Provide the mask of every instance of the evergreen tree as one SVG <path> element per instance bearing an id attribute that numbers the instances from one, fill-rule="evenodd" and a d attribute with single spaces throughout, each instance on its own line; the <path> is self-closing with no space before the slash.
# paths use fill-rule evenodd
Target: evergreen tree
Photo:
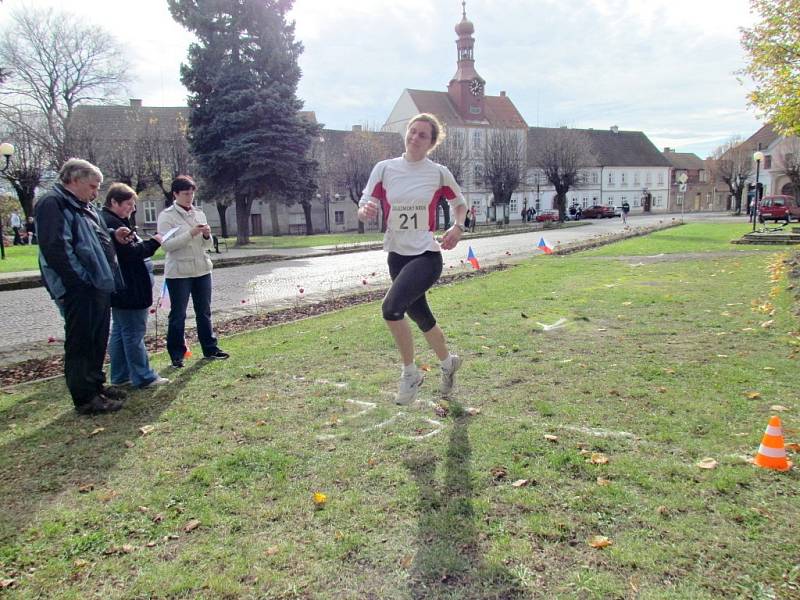
<path id="1" fill-rule="evenodd" d="M 181 66 L 181 79 L 189 91 L 189 132 L 190 146 L 205 179 L 217 190 L 228 190 L 233 196 L 237 213 L 237 244 L 246 244 L 249 240 L 249 218 L 253 200 L 260 197 L 279 198 L 290 203 L 305 192 L 316 165 L 308 156 L 312 140 L 318 133 L 319 127 L 303 119 L 299 114 L 302 104 L 295 94 L 301 73 L 297 62 L 303 46 L 294 40 L 294 23 L 287 23 L 286 16 L 294 0 L 167 0 L 173 17 L 197 36 L 198 41 L 189 47 L 188 63 Z"/>

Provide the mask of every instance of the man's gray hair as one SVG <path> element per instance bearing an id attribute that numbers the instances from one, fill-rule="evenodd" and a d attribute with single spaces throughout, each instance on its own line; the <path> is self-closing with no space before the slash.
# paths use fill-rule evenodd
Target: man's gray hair
<path id="1" fill-rule="evenodd" d="M 95 178 L 102 182 L 103 180 L 103 175 L 99 168 L 86 160 L 75 158 L 69 158 L 62 166 L 59 171 L 59 179 L 62 184 L 69 184 L 76 180 L 81 180 L 91 178 Z"/>

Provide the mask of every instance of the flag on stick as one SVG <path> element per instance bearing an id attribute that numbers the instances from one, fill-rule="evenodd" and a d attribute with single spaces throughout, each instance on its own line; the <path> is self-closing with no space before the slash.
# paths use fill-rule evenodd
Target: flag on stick
<path id="1" fill-rule="evenodd" d="M 537 247 L 541 250 L 546 254 L 552 254 L 553 250 L 552 248 L 546 241 L 542 236 L 537 246 Z"/>
<path id="2" fill-rule="evenodd" d="M 166 281 L 164 281 L 157 305 L 157 308 L 165 309 L 169 309 L 171 305 L 169 293 Z"/>
<path id="3" fill-rule="evenodd" d="M 481 269 L 477 258 L 472 249 L 469 245 L 467 259 L 473 267 L 473 269 Z"/>

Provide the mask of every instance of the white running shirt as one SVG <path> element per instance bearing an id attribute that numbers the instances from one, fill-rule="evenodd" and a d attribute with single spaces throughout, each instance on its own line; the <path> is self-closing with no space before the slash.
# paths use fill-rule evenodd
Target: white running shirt
<path id="1" fill-rule="evenodd" d="M 445 198 L 450 205 L 451 211 L 459 206 L 466 206 L 461 189 L 448 169 L 426 158 L 419 161 L 410 161 L 403 156 L 378 162 L 373 169 L 358 205 L 363 206 L 372 198 L 380 203 L 387 225 L 383 247 L 385 251 L 413 257 L 428 251 L 442 251 L 434 236 L 437 206 L 440 199 Z"/>

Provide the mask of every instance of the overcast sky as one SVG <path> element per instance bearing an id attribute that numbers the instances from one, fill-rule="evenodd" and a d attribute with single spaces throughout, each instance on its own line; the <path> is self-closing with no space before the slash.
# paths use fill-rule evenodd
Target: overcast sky
<path id="1" fill-rule="evenodd" d="M 486 82 L 486 94 L 496 95 L 505 90 L 529 125 L 607 128 L 615 124 L 624 130 L 642 130 L 660 149 L 667 146 L 704 156 L 733 135 L 749 136 L 761 126 L 756 114 L 746 101 L 748 87 L 737 80 L 736 72 L 746 61 L 739 43 L 739 27 L 752 25 L 748 0 L 467 0 L 467 16 L 475 25 L 475 67 Z M 328 128 L 348 129 L 354 124 L 382 125 L 404 88 L 444 90 L 456 70 L 455 25 L 461 18 L 461 0 L 296 0 L 292 16 L 296 21 L 296 37 L 306 46 L 300 62 L 304 73 L 297 93 Z M 171 19 L 165 0 L 84 0 L 69 3 L 55 0 L 4 0 L 0 6 L 0 24 L 6 24 L 9 12 L 22 5 L 64 7 L 119 36 L 134 68 L 128 96 L 143 99 L 145 106 L 185 106 L 186 92 L 179 80 L 179 68 L 192 37 Z"/>

